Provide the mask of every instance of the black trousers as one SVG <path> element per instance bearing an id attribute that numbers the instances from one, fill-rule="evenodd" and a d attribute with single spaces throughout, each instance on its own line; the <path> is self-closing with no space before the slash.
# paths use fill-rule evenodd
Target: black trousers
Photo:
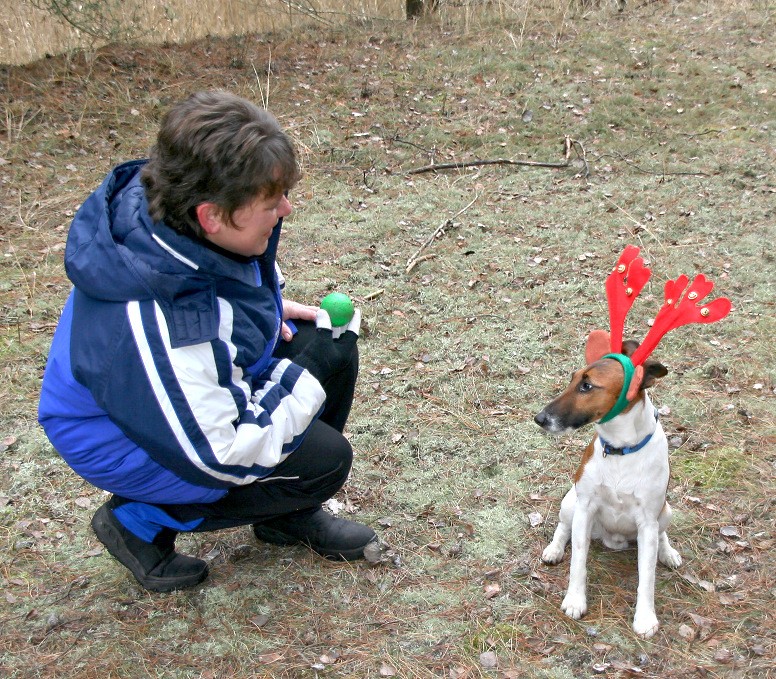
<path id="1" fill-rule="evenodd" d="M 198 532 L 215 530 L 256 523 L 294 512 L 317 509 L 343 486 L 351 469 L 353 455 L 351 446 L 342 433 L 352 405 L 358 371 L 358 351 L 356 345 L 351 361 L 344 370 L 322 385 L 327 395 L 322 415 L 312 426 L 301 445 L 267 477 L 248 485 L 233 488 L 222 498 L 215 502 L 180 505 L 156 505 L 177 522 L 186 523 L 203 519 L 194 530 Z M 316 337 L 315 323 L 296 322 L 298 331 L 292 342 L 281 342 L 274 356 L 293 359 Z M 114 496 L 112 504 L 115 508 L 123 504 L 122 499 Z"/>

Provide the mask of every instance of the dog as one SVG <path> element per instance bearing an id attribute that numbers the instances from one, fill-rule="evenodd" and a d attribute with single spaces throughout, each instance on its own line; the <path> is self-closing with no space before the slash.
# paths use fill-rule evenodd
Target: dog
<path id="1" fill-rule="evenodd" d="M 633 630 L 643 638 L 652 637 L 659 627 L 654 604 L 655 569 L 657 560 L 669 567 L 676 568 L 683 563 L 680 554 L 671 546 L 666 532 L 671 518 L 671 509 L 666 497 L 669 474 L 668 446 L 666 437 L 646 390 L 669 372 L 660 362 L 650 359 L 645 362 L 643 377 L 637 394 L 624 411 L 605 423 L 596 424 L 597 435 L 587 448 L 573 478 L 574 484 L 561 502 L 558 525 L 551 542 L 542 553 L 542 560 L 550 565 L 560 562 L 570 538 L 572 546 L 569 586 L 561 607 L 568 616 L 577 620 L 586 613 L 586 562 L 591 539 L 598 539 L 611 549 L 622 550 L 633 540 L 638 541 L 638 570 L 639 580 Z M 598 357 L 595 336 L 591 335 L 587 352 L 590 362 L 586 367 L 575 372 L 567 389 L 536 415 L 535 422 L 547 432 L 555 434 L 571 431 L 600 420 L 613 408 L 623 387 L 624 371 L 615 359 Z M 623 344 L 623 355 L 631 356 L 639 343 L 631 341 Z"/>
<path id="2" fill-rule="evenodd" d="M 703 301 L 715 285 L 700 273 L 692 281 L 684 274 L 664 284 L 664 301 L 643 341 L 622 341 L 624 322 L 630 308 L 650 278 L 651 270 L 644 265 L 637 246 L 627 245 L 605 282 L 611 331 L 595 330 L 589 334 L 585 354 L 587 366 L 575 372 L 567 389 L 535 416 L 535 422 L 549 433 L 570 432 L 593 422 L 597 435 L 587 449 L 573 478 L 574 484 L 562 500 L 558 524 L 552 540 L 542 553 L 542 561 L 553 565 L 561 560 L 569 539 L 572 545 L 569 585 L 561 606 L 566 615 L 578 620 L 587 612 L 586 563 L 591 539 L 598 539 L 611 549 L 624 549 L 634 539 L 638 545 L 638 583 L 633 629 L 642 638 L 652 637 L 659 627 L 654 605 L 656 561 L 675 569 L 682 564 L 681 556 L 671 545 L 666 534 L 672 511 L 666 499 L 669 471 L 667 438 L 646 390 L 667 374 L 667 368 L 650 356 L 662 338 L 673 329 L 692 323 L 709 324 L 723 319 L 730 311 L 733 303 L 724 296 L 709 302 Z"/>

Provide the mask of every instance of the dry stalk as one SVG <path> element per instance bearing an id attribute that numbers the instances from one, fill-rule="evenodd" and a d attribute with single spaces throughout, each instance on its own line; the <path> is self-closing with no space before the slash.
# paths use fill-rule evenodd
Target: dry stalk
<path id="1" fill-rule="evenodd" d="M 268 62 L 266 72 L 267 76 L 266 87 L 266 95 L 261 80 L 254 63 L 251 63 L 259 89 L 262 105 L 265 110 L 269 110 L 270 90 L 270 80 L 272 61 L 271 49 L 268 58 Z"/>
<path id="2" fill-rule="evenodd" d="M 422 260 L 420 256 L 424 249 L 430 245 L 434 240 L 443 235 L 445 230 L 453 225 L 453 220 L 471 207 L 479 198 L 479 193 L 472 201 L 450 218 L 448 219 L 435 230 L 412 256 L 408 259 L 405 272 L 408 273 Z M 423 259 L 428 259 L 430 256 L 424 256 Z"/>

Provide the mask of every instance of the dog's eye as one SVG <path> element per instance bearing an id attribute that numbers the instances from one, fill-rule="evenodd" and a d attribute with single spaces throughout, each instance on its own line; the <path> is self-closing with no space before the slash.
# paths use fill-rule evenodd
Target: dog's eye
<path id="1" fill-rule="evenodd" d="M 586 381 L 584 381 L 579 384 L 578 389 L 579 392 L 584 393 L 589 391 L 593 389 L 593 385 Z"/>

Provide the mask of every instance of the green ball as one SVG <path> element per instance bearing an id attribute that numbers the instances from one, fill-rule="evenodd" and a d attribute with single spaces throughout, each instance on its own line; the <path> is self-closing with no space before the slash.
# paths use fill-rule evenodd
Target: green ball
<path id="1" fill-rule="evenodd" d="M 354 313 L 354 306 L 350 298 L 346 294 L 335 292 L 324 297 L 319 306 L 329 313 L 333 328 L 347 325 L 353 317 Z"/>

